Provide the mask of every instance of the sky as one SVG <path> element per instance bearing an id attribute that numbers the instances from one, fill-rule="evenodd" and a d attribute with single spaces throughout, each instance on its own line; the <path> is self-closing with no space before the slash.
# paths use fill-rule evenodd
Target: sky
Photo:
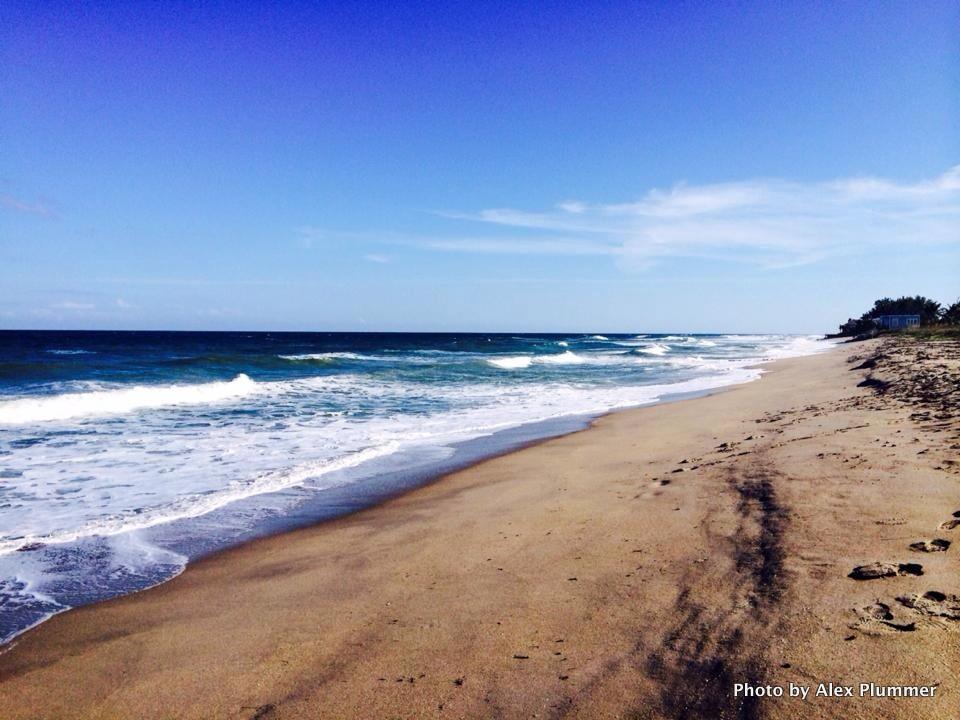
<path id="1" fill-rule="evenodd" d="M 877 297 L 922 294 L 951 303 L 960 293 L 960 2 L 639 2 L 39 3 L 8 0 L 0 5 L 0 328 L 548 332 L 824 332 L 867 309 Z"/>

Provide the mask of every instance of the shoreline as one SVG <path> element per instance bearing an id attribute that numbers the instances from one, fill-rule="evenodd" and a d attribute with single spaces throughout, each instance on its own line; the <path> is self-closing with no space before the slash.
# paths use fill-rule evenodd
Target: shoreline
<path id="1" fill-rule="evenodd" d="M 851 372 L 846 354 L 873 350 L 876 342 L 778 362 L 759 381 L 721 388 L 705 396 L 607 413 L 580 430 L 486 459 L 380 504 L 318 525 L 256 540 L 200 559 L 175 579 L 147 591 L 75 609 L 22 634 L 0 653 L 0 713 L 7 717 L 295 717 L 320 713 L 332 716 L 615 716 L 647 707 L 645 717 L 695 716 L 710 707 L 744 711 L 731 695 L 733 681 L 774 683 L 804 677 L 886 683 L 909 680 L 940 686 L 936 698 L 863 703 L 750 701 L 750 712 L 782 717 L 830 717 L 837 711 L 864 717 L 936 717 L 957 700 L 955 625 L 896 604 L 896 593 L 957 592 L 953 552 L 911 553 L 906 546 L 960 507 L 955 471 L 942 455 L 942 438 L 911 415 L 911 406 L 875 396 L 872 386 L 856 386 L 868 371 Z M 925 574 L 859 582 L 845 577 L 856 564 L 909 560 L 922 562 Z M 870 603 L 883 603 L 895 619 L 884 620 Z M 916 631 L 895 631 L 902 614 Z"/>
<path id="2" fill-rule="evenodd" d="M 147 591 L 174 579 L 195 563 L 245 544 L 330 522 L 383 504 L 403 495 L 434 483 L 453 473 L 463 471 L 487 461 L 557 438 L 587 430 L 598 420 L 608 415 L 712 395 L 761 379 L 765 367 L 780 361 L 776 359 L 745 366 L 744 370 L 761 370 L 757 377 L 702 389 L 666 393 L 649 402 L 592 413 L 565 415 L 527 422 L 449 444 L 452 455 L 439 460 L 405 464 L 404 459 L 415 447 L 338 472 L 349 478 L 325 488 L 310 491 L 287 512 L 260 520 L 236 536 L 220 538 L 202 538 L 207 546 L 185 545 L 170 545 L 168 538 L 190 530 L 193 523 L 205 519 L 205 515 L 180 518 L 134 531 L 144 533 L 146 542 L 162 552 L 171 552 L 184 558 L 183 566 L 172 574 L 158 575 L 138 587 L 116 593 L 105 590 L 101 597 L 51 612 L 0 641 L 0 652 L 11 642 L 55 616 L 80 608 Z M 248 504 L 281 499 L 299 488 L 293 487 L 270 491 L 238 500 L 211 512 L 228 516 Z"/>

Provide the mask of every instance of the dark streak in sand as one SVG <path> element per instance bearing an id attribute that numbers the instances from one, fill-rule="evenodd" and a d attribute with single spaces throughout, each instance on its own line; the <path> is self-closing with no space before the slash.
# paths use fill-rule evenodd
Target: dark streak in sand
<path id="1" fill-rule="evenodd" d="M 728 487 L 733 491 L 740 522 L 730 539 L 737 574 L 730 582 L 728 601 L 723 608 L 708 608 L 697 601 L 696 586 L 710 579 L 688 573 L 676 604 L 676 613 L 680 620 L 666 634 L 660 646 L 647 655 L 646 673 L 662 686 L 660 701 L 663 715 L 672 718 L 693 720 L 699 718 L 759 718 L 759 702 L 753 698 L 733 698 L 732 691 L 735 682 L 761 683 L 765 675 L 763 653 L 768 640 L 767 627 L 786 589 L 788 578 L 783 566 L 783 538 L 789 513 L 778 500 L 775 488 L 778 473 L 765 465 L 760 457 L 744 472 L 729 471 Z M 639 707 L 632 716 L 643 717 Z"/>

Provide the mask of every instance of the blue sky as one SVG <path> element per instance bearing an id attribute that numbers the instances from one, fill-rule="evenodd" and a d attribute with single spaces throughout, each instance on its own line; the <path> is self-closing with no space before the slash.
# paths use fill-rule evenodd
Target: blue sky
<path id="1" fill-rule="evenodd" d="M 922 293 L 953 302 L 960 290 L 960 2 L 844 3 L 447 3 L 109 4 L 19 3 L 0 7 L 0 328 L 571 331 L 826 331 L 883 295 Z"/>

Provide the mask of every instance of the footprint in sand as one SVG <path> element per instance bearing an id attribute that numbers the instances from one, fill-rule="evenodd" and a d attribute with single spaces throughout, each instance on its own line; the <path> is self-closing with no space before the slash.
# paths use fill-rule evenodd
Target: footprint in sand
<path id="1" fill-rule="evenodd" d="M 951 543 L 949 540 L 938 538 L 914 542 L 909 545 L 910 550 L 917 552 L 944 552 L 950 547 Z"/>
<path id="2" fill-rule="evenodd" d="M 858 619 L 856 624 L 852 625 L 850 629 L 856 629 L 867 632 L 880 630 L 887 628 L 899 632 L 911 632 L 916 630 L 915 622 L 897 622 L 890 606 L 878 600 L 870 605 L 855 609 Z"/>
<path id="3" fill-rule="evenodd" d="M 897 597 L 898 602 L 922 614 L 954 620 L 960 620 L 960 596 L 932 590 L 920 595 L 915 593 Z"/>
<path id="4" fill-rule="evenodd" d="M 939 526 L 939 530 L 952 530 L 960 526 L 960 511 L 954 512 L 954 518 L 943 522 Z"/>
<path id="5" fill-rule="evenodd" d="M 911 575 L 918 576 L 923 574 L 922 565 L 915 563 L 891 563 L 875 562 L 869 564 L 855 567 L 847 576 L 856 580 L 868 580 L 901 575 Z"/>

